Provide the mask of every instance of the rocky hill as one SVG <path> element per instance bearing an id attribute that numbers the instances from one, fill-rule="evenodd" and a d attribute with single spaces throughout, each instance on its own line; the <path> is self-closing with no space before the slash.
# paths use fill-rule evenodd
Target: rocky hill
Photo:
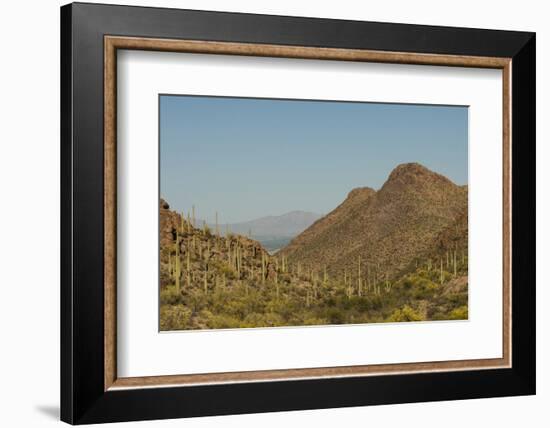
<path id="1" fill-rule="evenodd" d="M 467 251 L 467 189 L 453 183 L 445 177 L 415 163 L 408 163 L 395 168 L 379 191 L 368 188 L 353 189 L 343 203 L 330 213 L 316 222 L 293 240 L 281 252 L 292 263 L 299 263 L 314 269 L 326 269 L 332 274 L 343 275 L 344 271 L 355 272 L 358 263 L 371 273 L 378 272 L 389 278 L 396 278 L 415 261 L 442 256 L 447 257 L 446 252 L 453 250 Z"/>
<path id="2" fill-rule="evenodd" d="M 262 273 L 268 279 L 271 267 L 268 260 L 268 253 L 259 243 L 243 235 L 235 234 L 223 235 L 203 223 L 202 227 L 191 220 L 170 209 L 169 204 L 161 199 L 160 208 L 160 239 L 161 287 L 174 282 L 181 290 L 190 290 L 198 287 L 207 292 L 219 284 L 230 286 L 236 281 L 249 277 L 259 277 Z"/>

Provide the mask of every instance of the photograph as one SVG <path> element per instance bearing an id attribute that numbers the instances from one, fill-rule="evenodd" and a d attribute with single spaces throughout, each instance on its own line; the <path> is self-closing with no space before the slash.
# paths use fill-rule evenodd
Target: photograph
<path id="1" fill-rule="evenodd" d="M 383 3 L 360 7 L 303 7 L 227 5 L 152 4 L 69 3 L 48 12 L 42 7 L 13 22 L 40 29 L 40 40 L 52 39 L 52 49 L 27 50 L 22 46 L 35 46 L 33 32 L 9 30 L 24 40 L 6 46 L 25 53 L 7 69 L 14 98 L 12 110 L 23 113 L 6 145 L 23 153 L 24 168 L 5 155 L 17 171 L 8 173 L 12 201 L 26 200 L 6 213 L 25 219 L 21 228 L 12 220 L 4 222 L 16 241 L 9 254 L 27 254 L 28 240 L 20 239 L 25 226 L 36 224 L 36 208 L 55 204 L 56 227 L 41 228 L 41 242 L 59 246 L 56 259 L 39 256 L 34 271 L 56 273 L 57 293 L 40 283 L 29 300 L 33 317 L 21 317 L 21 286 L 3 288 L 16 290 L 5 319 L 24 323 L 6 331 L 17 340 L 16 359 L 52 345 L 51 358 L 23 367 L 9 362 L 8 388 L 31 398 L 12 407 L 8 426 L 50 424 L 169 423 L 169 419 L 235 424 L 236 418 L 251 420 L 250 426 L 283 425 L 327 426 L 367 420 L 387 424 L 389 408 L 396 423 L 425 422 L 426 408 L 438 426 L 451 412 L 457 427 L 475 423 L 477 414 L 498 416 L 493 423 L 512 427 L 543 414 L 538 384 L 549 379 L 537 366 L 537 328 L 545 311 L 537 311 L 538 278 L 536 245 L 546 241 L 535 219 L 545 219 L 538 202 L 537 89 L 537 49 L 546 36 L 541 16 L 524 7 L 456 9 L 449 16 L 431 5 L 400 8 Z M 16 256 L 20 266 L 9 283 L 17 285 L 30 260 Z M 52 60 L 39 79 L 29 79 L 26 72 Z M 20 374 L 48 381 L 35 383 L 29 396 Z M 20 332 L 37 328 L 42 329 L 33 340 L 22 340 Z M 34 97 L 21 96 L 21 87 L 31 86 Z M 29 105 L 41 112 L 30 120 Z"/>
<path id="2" fill-rule="evenodd" d="M 160 94 L 159 99 L 160 200 L 159 247 L 160 331 L 309 326 L 468 319 L 468 106 L 399 104 L 318 100 L 274 99 Z"/>

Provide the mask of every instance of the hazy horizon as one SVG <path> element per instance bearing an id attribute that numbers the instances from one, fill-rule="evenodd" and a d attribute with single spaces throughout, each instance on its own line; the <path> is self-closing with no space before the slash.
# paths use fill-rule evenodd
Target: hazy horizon
<path id="1" fill-rule="evenodd" d="M 461 185 L 468 184 L 468 108 L 461 106 L 441 106 L 263 99 L 160 95 L 160 193 L 174 210 L 188 212 L 194 204 L 196 217 L 212 223 L 217 210 L 220 224 L 245 222 L 268 216 L 279 216 L 296 210 L 325 215 L 341 203 L 352 189 L 367 186 L 379 190 L 397 164 L 417 162 Z"/>
<path id="2" fill-rule="evenodd" d="M 319 216 L 317 217 L 322 217 L 329 213 L 317 213 L 309 211 L 301 210 L 294 210 L 286 212 L 279 214 L 272 214 L 264 215 L 260 217 L 256 217 L 233 222 L 229 222 L 221 221 L 223 219 L 219 218 L 218 226 L 222 227 L 227 224 L 229 225 L 244 224 L 267 218 L 274 217 L 276 218 L 285 216 L 289 214 L 298 213 L 304 213 Z M 211 217 L 211 219 L 206 219 L 199 215 L 198 216 L 198 211 L 196 206 L 195 209 L 196 213 L 195 220 L 198 226 L 200 228 L 205 220 L 208 226 L 215 226 L 215 211 Z M 187 217 L 187 212 L 191 212 L 191 210 L 181 210 L 177 209 L 171 205 L 169 200 L 165 199 L 161 194 L 161 198 L 165 200 L 170 206 L 170 210 L 175 210 L 179 213 L 183 211 Z"/>

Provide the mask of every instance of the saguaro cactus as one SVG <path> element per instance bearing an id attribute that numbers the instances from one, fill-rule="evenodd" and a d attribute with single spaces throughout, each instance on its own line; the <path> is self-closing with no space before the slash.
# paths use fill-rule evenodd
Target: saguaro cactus
<path id="1" fill-rule="evenodd" d="M 237 275 L 240 279 L 241 275 L 241 261 L 242 263 L 241 254 L 241 250 L 238 244 L 235 252 L 235 260 L 237 267 Z"/>
<path id="2" fill-rule="evenodd" d="M 386 279 L 385 284 L 385 289 L 386 293 L 389 293 L 391 290 L 391 285 L 390 281 Z"/>
<path id="3" fill-rule="evenodd" d="M 175 270 L 175 281 L 176 289 L 179 293 L 180 289 L 180 277 L 181 273 L 180 262 L 180 241 L 179 234 L 180 233 L 176 232 L 176 249 Z"/>
<path id="4" fill-rule="evenodd" d="M 262 251 L 262 256 L 261 260 L 262 266 L 262 283 L 266 282 L 265 281 L 266 271 L 266 264 L 265 255 Z"/>
<path id="5" fill-rule="evenodd" d="M 275 271 L 275 275 L 274 280 L 276 288 L 276 298 L 278 301 L 279 297 L 279 288 L 278 275 L 277 271 Z"/>
<path id="6" fill-rule="evenodd" d="M 347 273 L 345 267 L 344 269 L 343 280 L 345 288 L 347 285 Z"/>
<path id="7" fill-rule="evenodd" d="M 456 278 L 457 274 L 457 254 L 455 249 L 453 256 L 453 263 L 454 275 Z"/>
<path id="8" fill-rule="evenodd" d="M 238 256 L 237 260 L 238 260 L 237 272 L 239 277 L 240 277 L 242 268 L 242 250 L 239 246 L 238 248 Z"/>
<path id="9" fill-rule="evenodd" d="M 362 257 L 358 256 L 358 294 L 360 297 L 362 293 L 362 289 L 361 272 L 361 258 Z"/>

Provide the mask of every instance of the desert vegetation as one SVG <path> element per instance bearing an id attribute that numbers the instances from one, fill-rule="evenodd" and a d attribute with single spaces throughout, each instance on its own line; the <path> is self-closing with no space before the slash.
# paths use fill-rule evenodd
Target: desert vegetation
<path id="1" fill-rule="evenodd" d="M 160 330 L 212 329 L 440 320 L 468 319 L 467 190 L 452 183 L 445 178 L 414 164 L 405 168 L 396 169 L 380 191 L 358 189 L 351 192 L 347 199 L 331 213 L 316 222 L 280 251 L 271 256 L 258 241 L 219 226 L 217 212 L 215 225 L 199 224 L 195 217 L 195 207 L 188 213 L 173 212 L 166 201 L 160 201 Z"/>
<path id="2" fill-rule="evenodd" d="M 397 280 L 383 280 L 344 273 L 341 278 L 328 278 L 319 273 L 300 266 L 288 266 L 289 272 L 284 272 L 281 261 L 278 269 L 272 271 L 272 266 L 277 263 L 277 257 L 265 257 L 264 268 L 257 266 L 255 273 L 239 275 L 237 269 L 229 263 L 225 263 L 211 274 L 195 275 L 182 272 L 182 276 L 196 279 L 182 283 L 166 284 L 161 290 L 161 330 L 219 328 L 265 327 L 408 321 L 467 319 L 467 285 L 464 275 L 466 260 L 457 263 L 456 274 L 454 265 L 448 270 L 429 262 Z M 268 268 L 272 275 L 267 276 Z"/>

